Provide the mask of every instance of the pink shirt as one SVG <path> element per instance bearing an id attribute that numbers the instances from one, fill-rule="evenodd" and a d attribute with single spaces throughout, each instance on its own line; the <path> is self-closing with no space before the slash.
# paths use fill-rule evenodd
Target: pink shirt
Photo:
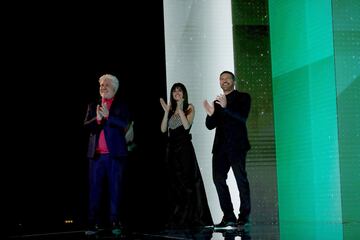
<path id="1" fill-rule="evenodd" d="M 104 133 L 104 130 L 101 130 L 100 134 L 99 139 L 98 145 L 96 151 L 97 152 L 101 154 L 104 154 L 109 153 L 109 152 L 106 141 Z M 102 104 L 106 103 L 108 108 L 109 110 L 113 101 L 113 98 L 109 99 L 104 99 L 103 97 L 102 102 Z M 101 125 L 101 121 L 97 121 L 99 125 L 100 123 Z"/>

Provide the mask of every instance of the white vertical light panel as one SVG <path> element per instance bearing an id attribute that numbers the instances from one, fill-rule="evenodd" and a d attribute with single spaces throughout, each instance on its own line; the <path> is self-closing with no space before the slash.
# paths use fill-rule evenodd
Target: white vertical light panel
<path id="1" fill-rule="evenodd" d="M 186 86 L 189 96 L 189 102 L 195 105 L 195 118 L 191 131 L 193 138 L 193 142 L 201 171 L 206 190 L 210 208 L 214 222 L 217 223 L 221 220 L 222 214 L 215 188 L 212 179 L 212 156 L 211 152 L 215 130 L 209 131 L 205 125 L 205 120 L 206 114 L 201 103 L 206 99 L 212 102 L 216 96 L 222 92 L 219 83 L 219 74 L 225 70 L 234 71 L 233 43 L 232 30 L 231 0 L 164 0 L 164 17 L 167 85 L 167 97 L 169 97 L 169 92 L 172 85 L 176 82 L 181 82 Z M 237 211 L 239 207 L 239 197 L 232 172 L 230 172 L 228 181 L 232 196 L 235 210 Z"/>

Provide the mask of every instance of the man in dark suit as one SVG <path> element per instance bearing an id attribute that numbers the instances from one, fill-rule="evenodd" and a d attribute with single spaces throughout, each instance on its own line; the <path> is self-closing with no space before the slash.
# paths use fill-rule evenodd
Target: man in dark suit
<path id="1" fill-rule="evenodd" d="M 124 171 L 127 159 L 128 153 L 125 137 L 126 129 L 128 127 L 130 120 L 128 108 L 116 93 L 119 87 L 119 81 L 114 75 L 106 74 L 99 78 L 99 90 L 101 98 L 101 102 L 89 104 L 84 123 L 85 127 L 89 130 L 89 143 L 87 156 L 89 159 L 89 216 L 90 229 L 85 233 L 88 235 L 96 234 L 101 223 L 101 208 L 102 198 L 108 194 L 110 211 L 110 222 L 112 226 L 114 234 L 121 234 L 120 204 L 122 199 L 122 188 Z M 107 189 L 103 188 L 107 185 Z"/>
<path id="2" fill-rule="evenodd" d="M 235 77 L 233 72 L 225 71 L 220 74 L 220 85 L 223 90 L 223 94 L 220 94 L 212 104 L 205 100 L 203 104 L 207 113 L 206 122 L 206 126 L 209 130 L 216 129 L 212 152 L 213 154 L 213 179 L 218 195 L 220 204 L 223 214 L 222 221 L 213 227 L 217 228 L 235 227 L 237 225 L 248 224 L 251 207 L 250 198 L 250 189 L 246 171 L 245 169 L 246 155 L 250 147 L 247 131 L 246 122 L 250 111 L 251 99 L 249 94 L 235 90 Z M 230 167 L 232 168 L 236 181 L 239 192 L 241 204 L 238 219 L 235 215 L 228 186 L 226 182 Z"/>

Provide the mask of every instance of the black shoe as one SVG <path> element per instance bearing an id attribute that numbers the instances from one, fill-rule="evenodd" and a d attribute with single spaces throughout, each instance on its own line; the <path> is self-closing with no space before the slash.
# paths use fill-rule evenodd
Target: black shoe
<path id="1" fill-rule="evenodd" d="M 238 218 L 237 223 L 237 225 L 241 225 L 239 226 L 244 225 L 251 223 L 249 221 L 249 218 L 247 217 L 245 218 Z"/>
<path id="2" fill-rule="evenodd" d="M 226 220 L 224 217 L 221 222 L 219 224 L 215 224 L 214 227 L 215 230 L 222 229 L 231 229 L 236 228 L 236 219 L 232 220 Z"/>

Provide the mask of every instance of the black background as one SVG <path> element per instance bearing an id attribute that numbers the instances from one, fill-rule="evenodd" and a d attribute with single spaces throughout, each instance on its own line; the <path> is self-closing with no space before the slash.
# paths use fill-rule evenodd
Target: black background
<path id="1" fill-rule="evenodd" d="M 160 122 L 163 114 L 158 97 L 166 97 L 166 86 L 163 11 L 162 1 L 121 1 L 115 4 L 95 4 L 85 3 L 81 5 L 68 4 L 30 5 L 19 4 L 3 8 L 2 86 L 4 111 L 2 111 L 3 131 L 3 175 L 6 221 L 12 233 L 58 230 L 70 227 L 64 224 L 65 219 L 75 220 L 71 226 L 82 228 L 86 224 L 87 206 L 87 180 L 88 163 L 85 157 L 87 140 L 83 127 L 83 122 L 87 103 L 98 96 L 98 78 L 105 73 L 112 73 L 120 79 L 120 89 L 125 95 L 134 114 L 135 122 L 135 138 L 138 148 L 131 156 L 127 177 L 125 208 L 127 223 L 141 227 L 156 227 L 162 224 L 165 204 L 166 205 L 163 155 L 164 151 L 164 139 L 160 132 Z"/>

